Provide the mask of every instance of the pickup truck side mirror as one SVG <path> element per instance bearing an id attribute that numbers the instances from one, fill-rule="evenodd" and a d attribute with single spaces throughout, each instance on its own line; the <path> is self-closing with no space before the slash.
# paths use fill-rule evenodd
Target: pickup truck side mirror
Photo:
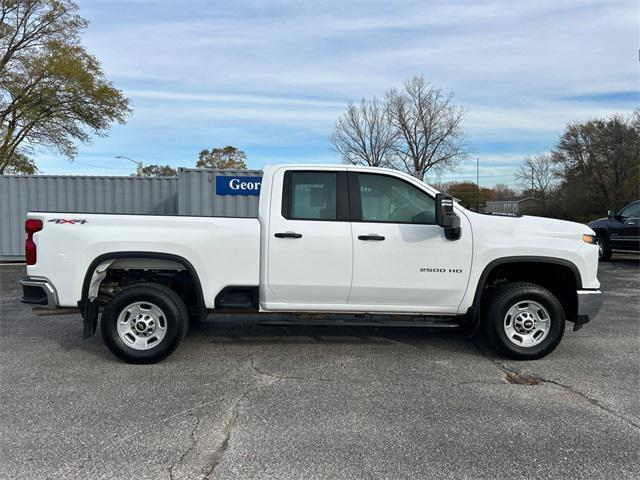
<path id="1" fill-rule="evenodd" d="M 453 204 L 453 197 L 440 193 L 436 194 L 436 195 L 436 223 L 440 226 L 444 228 L 446 238 L 450 240 L 455 240 L 459 239 L 461 234 L 460 219 L 454 211 Z"/>

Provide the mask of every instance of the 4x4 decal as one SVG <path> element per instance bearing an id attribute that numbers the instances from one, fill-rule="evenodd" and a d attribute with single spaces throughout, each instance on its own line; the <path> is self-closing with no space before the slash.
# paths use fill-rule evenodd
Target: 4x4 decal
<path id="1" fill-rule="evenodd" d="M 57 224 L 86 224 L 88 220 L 84 219 L 66 219 L 62 218 L 60 219 L 51 219 L 47 222 L 53 222 Z"/>

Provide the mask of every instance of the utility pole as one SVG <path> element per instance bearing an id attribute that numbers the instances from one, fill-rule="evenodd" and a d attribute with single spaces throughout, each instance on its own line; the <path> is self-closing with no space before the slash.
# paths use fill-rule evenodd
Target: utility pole
<path id="1" fill-rule="evenodd" d="M 477 157 L 476 160 L 476 168 L 477 172 L 476 185 L 476 212 L 479 213 L 479 157 Z"/>
<path id="2" fill-rule="evenodd" d="M 535 198 L 534 187 L 534 168 L 532 164 L 531 166 L 531 196 Z"/>
<path id="3" fill-rule="evenodd" d="M 130 157 L 124 156 L 115 156 L 116 159 L 125 159 L 137 165 L 137 174 L 138 176 L 142 176 L 143 170 L 143 163 L 132 159 Z"/>

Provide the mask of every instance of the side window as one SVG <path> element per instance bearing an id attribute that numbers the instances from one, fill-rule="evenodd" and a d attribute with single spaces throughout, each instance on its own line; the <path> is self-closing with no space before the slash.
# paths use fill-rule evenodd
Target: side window
<path id="1" fill-rule="evenodd" d="M 375 174 L 362 174 L 358 174 L 360 189 L 360 198 L 362 213 L 362 221 L 369 222 L 435 224 L 435 200 L 422 191 L 406 182 L 394 177 Z"/>
<path id="2" fill-rule="evenodd" d="M 623 209 L 620 213 L 621 216 L 628 218 L 635 218 L 640 217 L 640 202 L 634 202 Z"/>
<path id="3" fill-rule="evenodd" d="M 337 215 L 336 201 L 337 197 L 337 172 L 322 172 L 290 171 L 285 174 L 285 188 L 283 202 L 283 216 L 288 219 L 299 220 L 337 220 Z"/>

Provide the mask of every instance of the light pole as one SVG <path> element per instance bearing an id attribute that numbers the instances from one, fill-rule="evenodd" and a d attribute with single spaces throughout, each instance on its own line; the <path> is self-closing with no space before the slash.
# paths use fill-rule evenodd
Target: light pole
<path id="1" fill-rule="evenodd" d="M 479 157 L 477 157 L 476 162 L 477 177 L 476 186 L 476 212 L 479 213 Z"/>
<path id="2" fill-rule="evenodd" d="M 120 159 L 125 159 L 137 165 L 137 174 L 138 176 L 142 176 L 143 170 L 143 163 L 134 160 L 129 157 L 125 156 L 115 156 L 115 158 Z"/>

